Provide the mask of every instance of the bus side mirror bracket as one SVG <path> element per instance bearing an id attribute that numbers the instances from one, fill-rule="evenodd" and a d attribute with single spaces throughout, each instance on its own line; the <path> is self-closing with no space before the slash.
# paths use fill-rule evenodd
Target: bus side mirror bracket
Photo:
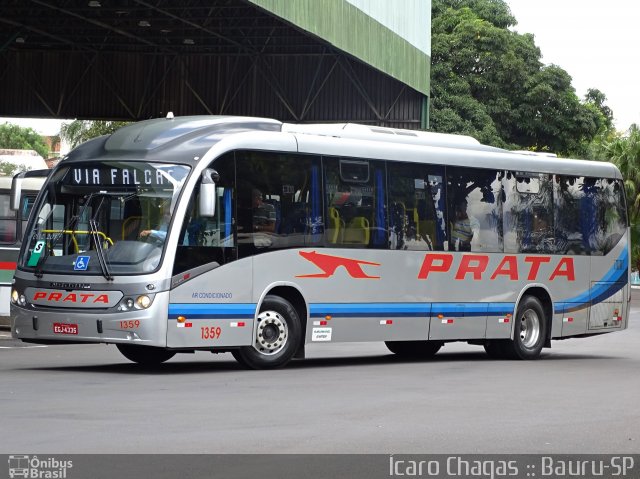
<path id="1" fill-rule="evenodd" d="M 216 184 L 220 178 L 219 174 L 214 169 L 207 168 L 202 173 L 202 177 L 199 200 L 199 215 L 202 217 L 212 217 L 215 215 L 216 199 L 217 201 Z"/>

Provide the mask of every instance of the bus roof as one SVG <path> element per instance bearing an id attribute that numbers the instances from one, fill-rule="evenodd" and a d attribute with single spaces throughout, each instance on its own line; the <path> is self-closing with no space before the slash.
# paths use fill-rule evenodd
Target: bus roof
<path id="1" fill-rule="evenodd" d="M 473 167 L 599 177 L 621 178 L 618 169 L 610 163 L 593 161 L 559 159 L 549 154 L 537 155 L 530 152 L 513 152 L 485 145 L 468 136 L 388 128 L 349 123 L 319 124 L 287 124 L 273 119 L 229 116 L 186 116 L 182 117 L 153 119 L 132 124 L 118 130 L 111 135 L 93 139 L 72 150 L 62 162 L 95 160 L 141 160 L 176 163 L 196 163 L 217 143 L 232 136 L 239 141 L 233 141 L 234 148 L 240 148 L 245 138 L 249 149 L 255 149 L 263 133 L 273 140 L 274 136 L 285 134 L 289 146 L 292 136 L 296 137 L 297 151 L 304 153 L 359 157 L 448 164 Z M 263 149 L 271 150 L 278 141 L 270 141 Z"/>

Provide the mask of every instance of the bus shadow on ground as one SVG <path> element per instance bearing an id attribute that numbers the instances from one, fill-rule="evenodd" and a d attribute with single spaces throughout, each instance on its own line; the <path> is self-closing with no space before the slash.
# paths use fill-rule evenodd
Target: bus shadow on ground
<path id="1" fill-rule="evenodd" d="M 533 361 L 524 361 L 491 358 L 481 351 L 440 353 L 434 357 L 425 359 L 402 358 L 390 353 L 381 355 L 332 357 L 318 357 L 292 361 L 283 368 L 272 371 L 285 372 L 289 370 L 299 370 L 321 368 L 330 368 L 360 366 L 389 366 L 417 364 L 431 365 L 461 363 L 479 364 L 488 362 L 507 365 L 515 365 L 534 364 L 542 366 L 546 363 L 571 360 L 589 361 L 616 360 L 625 359 L 625 357 L 594 354 L 589 355 L 585 354 L 543 353 L 539 360 Z M 146 375 L 151 374 L 167 375 L 180 374 L 186 374 L 238 372 L 251 372 L 231 358 L 213 361 L 171 361 L 158 365 L 142 365 L 124 361 L 110 364 L 91 365 L 53 366 L 23 368 L 22 370 L 91 373 Z M 268 371 L 257 371 L 263 373 Z"/>

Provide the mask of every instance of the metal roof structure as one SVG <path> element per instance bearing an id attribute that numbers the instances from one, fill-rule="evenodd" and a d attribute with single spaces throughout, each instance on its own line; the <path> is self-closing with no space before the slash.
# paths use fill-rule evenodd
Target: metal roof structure
<path id="1" fill-rule="evenodd" d="M 399 26 L 407 22 L 392 18 L 385 0 L 100 0 L 4 0 L 0 5 L 0 116 L 136 120 L 159 117 L 172 110 L 177 115 L 207 114 L 269 117 L 288 122 L 335 122 L 346 121 L 413 129 L 426 126 L 425 119 L 429 79 L 429 47 L 419 44 L 418 26 L 405 39 Z M 430 12 L 429 0 L 402 0 L 409 8 L 397 14 L 415 18 L 417 12 Z M 430 18 L 424 18 L 424 33 L 430 35 Z"/>

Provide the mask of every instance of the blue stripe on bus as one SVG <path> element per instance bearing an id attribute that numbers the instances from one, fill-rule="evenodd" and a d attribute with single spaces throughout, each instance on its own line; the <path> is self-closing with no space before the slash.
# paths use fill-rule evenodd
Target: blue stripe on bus
<path id="1" fill-rule="evenodd" d="M 311 317 L 322 317 L 329 315 L 343 317 L 426 317 L 439 314 L 465 316 L 499 315 L 513 313 L 514 303 L 319 303 L 310 305 L 310 311 Z"/>
<path id="2" fill-rule="evenodd" d="M 555 313 L 571 312 L 586 308 L 601 302 L 610 297 L 624 287 L 628 281 L 628 250 L 625 248 L 613 265 L 602 278 L 598 280 L 598 284 L 590 288 L 586 291 L 574 297 L 562 300 L 555 303 Z"/>

